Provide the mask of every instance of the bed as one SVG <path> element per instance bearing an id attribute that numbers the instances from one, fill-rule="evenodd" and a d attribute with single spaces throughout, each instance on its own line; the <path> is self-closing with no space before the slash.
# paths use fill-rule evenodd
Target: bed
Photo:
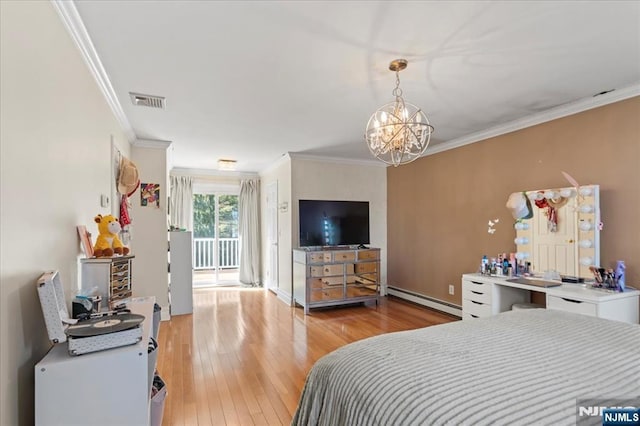
<path id="1" fill-rule="evenodd" d="M 618 398 L 640 397 L 640 325 L 630 324 L 546 309 L 532 309 L 507 312 L 488 318 L 461 321 L 409 331 L 386 334 L 351 343 L 319 359 L 309 372 L 292 425 L 425 425 L 540 424 L 559 425 L 576 423 L 576 399 L 609 397 Z"/>

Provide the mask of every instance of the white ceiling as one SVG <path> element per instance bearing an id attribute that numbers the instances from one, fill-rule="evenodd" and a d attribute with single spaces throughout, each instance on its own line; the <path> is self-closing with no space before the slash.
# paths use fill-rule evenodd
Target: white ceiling
<path id="1" fill-rule="evenodd" d="M 173 141 L 175 168 L 215 169 L 218 158 L 237 159 L 239 171 L 261 171 L 287 152 L 358 160 L 372 159 L 362 139 L 369 116 L 381 105 L 391 101 L 396 76 L 387 68 L 392 59 L 407 58 L 409 67 L 399 75 L 406 100 L 424 109 L 435 128 L 430 150 L 443 143 L 453 143 L 474 134 L 562 105 L 586 99 L 602 91 L 627 89 L 640 84 L 640 1 L 427 2 L 413 1 L 75 1 L 75 5 L 126 117 L 137 138 Z M 129 91 L 166 97 L 166 110 L 134 107 L 129 98 Z"/>

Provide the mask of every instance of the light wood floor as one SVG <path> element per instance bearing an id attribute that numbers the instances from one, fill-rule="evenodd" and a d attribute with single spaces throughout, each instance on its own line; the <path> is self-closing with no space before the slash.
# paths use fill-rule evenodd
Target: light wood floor
<path id="1" fill-rule="evenodd" d="M 288 425 L 295 411 L 307 372 L 316 360 L 331 351 L 348 343 L 382 333 L 419 328 L 435 324 L 450 322 L 456 318 L 394 298 L 382 298 L 379 307 L 374 304 L 316 310 L 306 317 L 301 308 L 292 308 L 281 302 L 273 293 L 258 289 L 230 288 L 194 289 L 194 315 L 173 316 L 171 320 L 160 323 L 158 372 L 167 385 L 168 395 L 165 402 L 163 425 Z"/>

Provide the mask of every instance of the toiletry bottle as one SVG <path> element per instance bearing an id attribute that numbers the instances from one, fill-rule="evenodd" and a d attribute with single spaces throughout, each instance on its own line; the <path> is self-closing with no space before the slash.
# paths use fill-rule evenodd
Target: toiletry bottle
<path id="1" fill-rule="evenodd" d="M 616 265 L 615 274 L 615 279 L 616 287 L 618 291 L 623 292 L 625 291 L 625 262 L 621 260 L 619 260 Z"/>
<path id="2" fill-rule="evenodd" d="M 484 274 L 488 274 L 489 272 L 488 263 L 488 259 L 486 255 L 483 255 L 482 259 L 481 268 L 481 273 Z"/>

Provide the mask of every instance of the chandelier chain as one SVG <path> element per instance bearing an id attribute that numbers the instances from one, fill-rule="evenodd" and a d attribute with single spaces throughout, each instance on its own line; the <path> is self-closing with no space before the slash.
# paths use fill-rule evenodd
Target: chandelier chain
<path id="1" fill-rule="evenodd" d="M 399 75 L 399 71 L 396 71 L 396 87 L 393 89 L 392 94 L 393 96 L 397 98 L 401 97 L 403 92 L 401 88 L 400 90 L 399 84 L 400 85 Z"/>

